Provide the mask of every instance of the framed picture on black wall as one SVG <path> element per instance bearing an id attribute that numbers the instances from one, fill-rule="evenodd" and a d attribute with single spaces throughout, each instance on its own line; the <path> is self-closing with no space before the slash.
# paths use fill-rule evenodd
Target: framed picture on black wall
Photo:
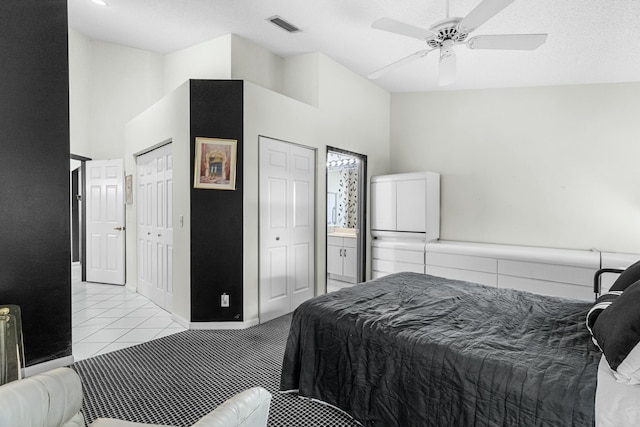
<path id="1" fill-rule="evenodd" d="M 235 190 L 236 168 L 237 140 L 201 137 L 196 137 L 195 145 L 194 188 L 226 190 Z"/>

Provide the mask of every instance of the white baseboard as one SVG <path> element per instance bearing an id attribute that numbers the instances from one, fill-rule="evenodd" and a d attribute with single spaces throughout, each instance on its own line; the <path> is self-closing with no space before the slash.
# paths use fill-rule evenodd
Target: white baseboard
<path id="1" fill-rule="evenodd" d="M 60 358 L 33 365 L 26 367 L 24 373 L 26 378 L 34 375 L 48 371 L 55 368 L 68 366 L 74 363 L 74 356 L 66 356 L 61 358 Z"/>
<path id="2" fill-rule="evenodd" d="M 237 321 L 223 322 L 190 322 L 173 313 L 172 315 L 172 319 L 184 327 L 191 330 L 235 330 L 246 329 L 259 324 L 259 319 L 254 319 L 246 321 L 236 322 Z"/>

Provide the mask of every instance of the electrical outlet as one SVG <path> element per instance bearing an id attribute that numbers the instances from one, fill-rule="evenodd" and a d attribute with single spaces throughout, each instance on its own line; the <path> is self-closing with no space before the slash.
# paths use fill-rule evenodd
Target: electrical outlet
<path id="1" fill-rule="evenodd" d="M 230 299 L 229 295 L 228 295 L 225 293 L 224 292 L 221 296 L 221 307 L 229 307 Z"/>

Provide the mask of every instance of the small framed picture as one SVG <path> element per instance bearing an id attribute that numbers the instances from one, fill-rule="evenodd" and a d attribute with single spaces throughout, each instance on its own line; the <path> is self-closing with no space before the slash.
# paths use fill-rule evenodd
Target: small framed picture
<path id="1" fill-rule="evenodd" d="M 125 200 L 126 204 L 132 204 L 133 202 L 133 197 L 132 190 L 133 186 L 132 181 L 132 175 L 126 175 L 125 178 Z"/>
<path id="2" fill-rule="evenodd" d="M 196 137 L 195 146 L 194 188 L 226 190 L 235 190 L 237 141 L 233 139 L 222 139 L 214 138 Z"/>

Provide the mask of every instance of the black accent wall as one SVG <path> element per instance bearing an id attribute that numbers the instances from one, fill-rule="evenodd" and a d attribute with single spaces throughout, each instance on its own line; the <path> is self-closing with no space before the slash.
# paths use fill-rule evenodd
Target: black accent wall
<path id="1" fill-rule="evenodd" d="M 69 138 L 67 0 L 1 0 L 0 6 L 0 304 L 17 304 L 21 306 L 26 362 L 30 365 L 71 355 L 71 289 L 69 187 Z"/>
<path id="2" fill-rule="evenodd" d="M 234 139 L 238 141 L 237 152 L 236 191 L 225 190 L 196 189 L 191 187 L 191 321 L 196 322 L 227 321 L 243 321 L 243 229 L 243 82 L 239 80 L 190 80 L 190 98 L 191 178 L 194 171 L 195 137 Z M 230 307 L 222 308 L 219 300 L 223 292 L 230 296 Z"/>

